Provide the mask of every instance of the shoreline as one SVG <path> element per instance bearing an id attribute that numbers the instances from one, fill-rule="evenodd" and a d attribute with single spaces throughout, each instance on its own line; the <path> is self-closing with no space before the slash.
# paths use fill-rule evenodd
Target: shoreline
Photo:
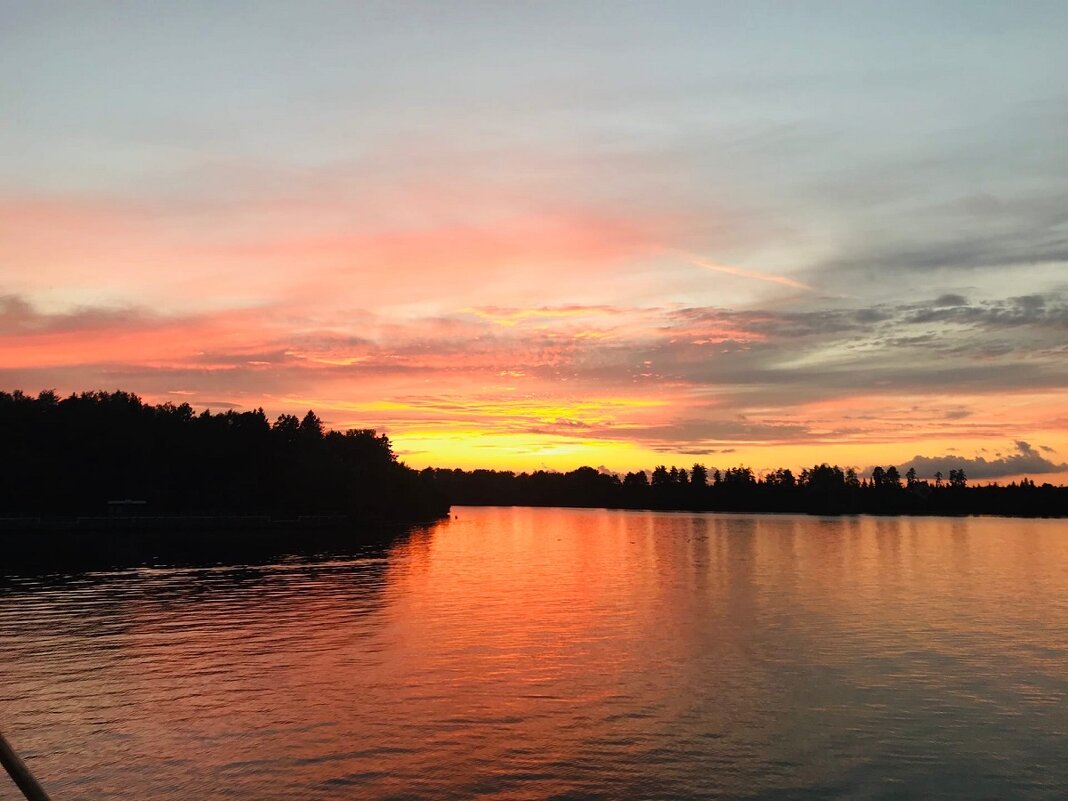
<path id="1" fill-rule="evenodd" d="M 429 525 L 451 518 L 453 508 L 547 508 L 601 511 L 653 512 L 679 514 L 760 515 L 838 518 L 848 517 L 905 518 L 951 518 L 982 517 L 1012 519 L 1068 520 L 1068 514 L 968 511 L 939 513 L 926 510 L 885 512 L 864 510 L 814 511 L 799 509 L 697 509 L 681 507 L 485 503 L 460 502 L 434 514 L 391 517 L 366 517 L 343 515 L 299 515 L 295 516 L 249 515 L 82 516 L 71 518 L 21 517 L 0 517 L 0 536 L 24 534 L 150 534 L 176 532 L 221 534 L 226 533 L 277 533 L 307 531 L 340 533 L 357 531 L 369 526 L 390 528 Z"/>
<path id="2" fill-rule="evenodd" d="M 609 511 L 654 512 L 676 514 L 691 514 L 796 516 L 815 518 L 871 517 L 882 518 L 942 518 L 955 519 L 971 517 L 979 517 L 1009 519 L 1039 519 L 1062 520 L 1068 519 L 1068 514 L 1036 514 L 976 512 L 940 513 L 923 510 L 912 512 L 844 511 L 838 512 L 779 509 L 754 510 L 750 509 L 702 509 L 641 506 L 582 506 L 555 504 L 497 504 L 461 502 L 453 504 L 453 508 L 534 508 Z"/>

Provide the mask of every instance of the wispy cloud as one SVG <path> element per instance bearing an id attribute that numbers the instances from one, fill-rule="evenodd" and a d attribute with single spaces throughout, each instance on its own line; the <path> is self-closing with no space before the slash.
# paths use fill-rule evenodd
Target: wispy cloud
<path id="1" fill-rule="evenodd" d="M 792 288 L 807 291 L 814 290 L 811 286 L 791 278 L 777 274 L 727 265 L 688 255 L 687 260 L 692 264 L 712 271 L 744 278 L 782 285 Z"/>

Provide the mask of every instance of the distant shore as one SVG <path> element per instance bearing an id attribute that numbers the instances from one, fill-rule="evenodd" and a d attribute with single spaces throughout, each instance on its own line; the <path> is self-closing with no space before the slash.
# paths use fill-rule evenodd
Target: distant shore
<path id="1" fill-rule="evenodd" d="M 820 512 L 800 510 L 722 509 L 701 509 L 658 507 L 567 505 L 559 504 L 491 504 L 464 503 L 455 505 L 461 508 L 465 507 L 482 508 L 527 508 L 568 509 L 601 511 L 662 512 L 676 514 L 707 514 L 749 516 L 772 515 L 780 516 L 841 517 L 913 518 L 924 517 L 949 518 L 982 517 L 994 517 L 1010 519 L 1061 519 L 1068 518 L 1068 512 L 1055 514 L 997 513 L 975 512 L 940 512 L 918 511 L 907 512 L 827 511 Z"/>
<path id="2" fill-rule="evenodd" d="M 1037 485 L 1028 480 L 1006 485 L 969 486 L 965 475 L 954 471 L 950 481 L 929 482 L 910 473 L 902 480 L 894 467 L 875 469 L 871 478 L 861 478 L 852 470 L 824 464 L 802 470 L 798 476 L 784 468 L 759 477 L 746 467 L 707 471 L 699 463 L 690 470 L 658 467 L 651 473 L 628 473 L 624 477 L 586 467 L 565 473 L 537 472 L 430 470 L 436 489 L 454 505 L 483 506 L 541 506 L 672 511 L 747 513 L 791 513 L 827 516 L 867 514 L 881 516 L 935 516 L 1068 517 L 1068 487 Z"/>

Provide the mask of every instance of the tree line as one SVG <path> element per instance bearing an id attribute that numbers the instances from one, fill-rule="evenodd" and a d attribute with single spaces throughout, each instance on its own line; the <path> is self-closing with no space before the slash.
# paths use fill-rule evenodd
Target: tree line
<path id="1" fill-rule="evenodd" d="M 326 431 L 320 418 L 311 410 L 302 418 L 284 414 L 269 422 L 263 410 L 196 413 L 187 403 L 150 405 L 128 392 L 85 392 L 62 398 L 48 390 L 34 397 L 18 391 L 0 393 L 0 437 L 5 453 L 0 465 L 0 517 L 67 517 L 108 515 L 110 501 L 142 500 L 145 515 L 263 515 L 267 516 L 332 515 L 380 519 L 429 519 L 447 513 L 448 505 L 431 478 L 399 463 L 387 437 L 370 430 Z M 126 511 L 143 507 L 121 506 Z"/>
<path id="2" fill-rule="evenodd" d="M 869 476 L 859 476 L 855 469 L 820 463 L 797 473 L 783 467 L 759 476 L 747 466 L 711 471 L 700 463 L 688 469 L 659 465 L 650 472 L 630 472 L 621 477 L 585 466 L 569 472 L 538 471 L 527 473 L 487 470 L 432 470 L 435 482 L 452 503 L 460 505 L 522 505 L 737 512 L 797 512 L 815 514 L 985 514 L 1019 516 L 1068 516 L 1068 487 L 1038 486 L 1028 479 L 1006 485 L 969 486 L 965 470 L 951 470 L 947 478 L 938 473 L 930 481 L 920 479 L 912 468 L 902 477 L 895 466 L 873 468 Z"/>
<path id="3" fill-rule="evenodd" d="M 155 516 L 200 515 L 334 515 L 391 520 L 425 520 L 447 514 L 450 504 L 561 506 L 700 511 L 913 514 L 992 514 L 1026 516 L 1068 516 L 1068 489 L 1026 480 L 1008 485 L 971 486 L 963 469 L 922 481 L 911 468 L 902 477 L 895 466 L 877 467 L 864 477 L 853 469 L 820 463 L 795 474 L 785 467 L 759 475 L 744 465 L 722 471 L 695 464 L 688 469 L 662 466 L 621 476 L 586 467 L 567 472 L 530 472 L 430 468 L 417 472 L 398 462 L 387 437 L 367 428 L 328 432 L 313 410 L 300 417 L 284 414 L 270 422 L 263 410 L 196 413 L 188 404 L 147 404 L 129 392 L 85 392 L 61 398 L 50 390 L 34 395 L 0 392 L 0 438 L 5 452 L 0 464 L 0 517 L 54 518 L 107 515 L 110 501 L 142 500 L 144 513 Z"/>

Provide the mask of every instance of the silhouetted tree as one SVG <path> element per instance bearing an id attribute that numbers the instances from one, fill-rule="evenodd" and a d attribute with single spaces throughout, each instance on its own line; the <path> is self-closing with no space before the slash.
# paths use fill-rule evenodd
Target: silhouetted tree
<path id="1" fill-rule="evenodd" d="M 733 486 L 745 486 L 755 484 L 755 478 L 751 468 L 744 466 L 740 466 L 727 469 L 723 476 L 722 483 Z"/>
<path id="2" fill-rule="evenodd" d="M 322 422 L 318 416 L 311 410 L 309 410 L 299 425 L 299 430 L 304 434 L 313 438 L 322 438 L 324 431 L 324 427 Z"/>
<path id="3" fill-rule="evenodd" d="M 652 472 L 651 486 L 655 487 L 664 486 L 671 482 L 668 471 L 665 465 L 658 465 Z"/>
<path id="4" fill-rule="evenodd" d="M 795 486 L 795 479 L 792 473 L 789 469 L 779 468 L 768 473 L 764 480 L 766 485 L 770 487 L 787 488 L 791 488 Z"/>
<path id="5" fill-rule="evenodd" d="M 708 482 L 708 475 L 707 470 L 703 464 L 695 463 L 691 469 L 691 475 L 690 482 L 692 486 L 703 488 L 707 486 Z"/>
<path id="6" fill-rule="evenodd" d="M 896 466 L 891 466 L 887 468 L 884 479 L 886 486 L 893 489 L 899 489 L 901 480 Z"/>
<path id="7" fill-rule="evenodd" d="M 871 478 L 873 485 L 877 488 L 885 487 L 886 479 L 886 473 L 881 466 L 876 466 L 872 471 Z"/>

